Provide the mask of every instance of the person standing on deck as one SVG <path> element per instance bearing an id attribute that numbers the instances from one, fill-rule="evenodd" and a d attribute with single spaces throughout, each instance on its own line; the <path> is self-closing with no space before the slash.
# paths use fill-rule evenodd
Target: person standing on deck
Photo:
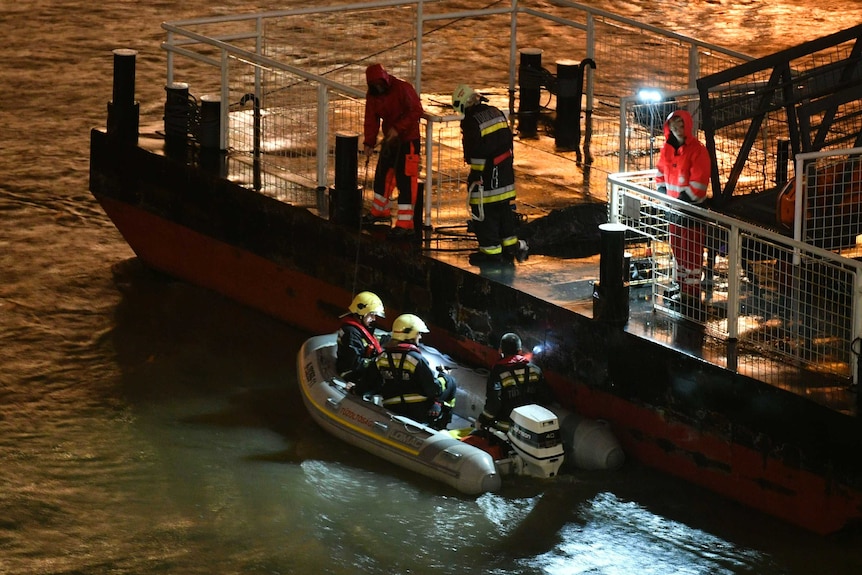
<path id="1" fill-rule="evenodd" d="M 657 166 L 656 184 L 658 191 L 685 202 L 700 204 L 706 200 L 711 171 L 711 163 L 708 150 L 696 137 L 692 117 L 687 110 L 677 110 L 670 113 L 664 125 L 665 142 L 661 148 Z M 675 262 L 676 280 L 680 289 L 680 300 L 689 305 L 700 305 L 701 291 L 701 278 L 703 263 L 704 231 L 697 221 L 686 224 L 672 221 L 669 226 L 670 242 Z"/>
<path id="2" fill-rule="evenodd" d="M 423 113 L 421 101 L 414 87 L 409 83 L 387 73 L 381 64 L 372 64 L 366 68 L 367 91 L 364 120 L 364 152 L 367 163 L 372 154 L 381 130 L 383 137 L 376 167 L 373 186 L 374 196 L 370 213 L 365 216 L 364 223 L 371 223 L 388 218 L 390 214 L 389 206 L 393 189 L 398 188 L 396 222 L 389 236 L 396 238 L 405 238 L 413 234 L 414 222 L 414 209 L 417 199 L 420 158 L 420 129 L 419 120 Z"/>
<path id="3" fill-rule="evenodd" d="M 486 104 L 488 100 L 466 85 L 460 84 L 454 91 L 452 101 L 455 111 L 465 116 L 460 122 L 464 160 L 471 167 L 467 181 L 472 223 L 479 245 L 478 251 L 469 256 L 470 264 L 477 265 L 483 263 L 510 263 L 516 259 L 520 262 L 527 258 L 528 250 L 527 243 L 516 235 L 517 217 L 513 209 L 512 202 L 516 197 L 513 151 L 513 136 L 506 117 L 497 107 Z"/>

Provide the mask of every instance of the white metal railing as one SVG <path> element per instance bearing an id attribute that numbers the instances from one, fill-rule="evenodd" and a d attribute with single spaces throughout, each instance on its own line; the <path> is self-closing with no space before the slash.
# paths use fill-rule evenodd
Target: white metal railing
<path id="1" fill-rule="evenodd" d="M 408 2 L 391 0 L 200 18 L 164 23 L 168 86 L 178 80 L 187 83 L 195 94 L 218 94 L 221 104 L 220 147 L 229 151 L 230 172 L 238 182 L 262 187 L 262 191 L 291 202 L 303 201 L 293 190 L 327 187 L 333 180 L 334 135 L 340 132 L 362 133 L 361 110 L 365 92 L 364 67 L 375 60 L 400 77 L 412 80 L 426 103 L 424 148 L 425 220 L 431 226 L 432 206 L 456 203 L 467 166 L 436 165 L 437 159 L 450 157 L 433 146 L 450 139 L 447 133 L 458 120 L 446 108 L 453 85 L 466 80 L 490 92 L 508 87 L 496 103 L 512 112 L 515 106 L 519 47 L 537 49 L 554 59 L 584 56 L 615 65 L 632 72 L 624 75 L 601 75 L 586 67 L 584 92 L 585 132 L 591 129 L 594 167 L 601 174 L 617 170 L 608 160 L 616 156 L 618 148 L 615 99 L 646 85 L 667 90 L 681 90 L 692 86 L 698 74 L 723 69 L 751 58 L 744 55 L 596 9 L 563 0 L 547 3 L 513 0 L 466 10 L 462 2 L 413 0 Z M 451 29 L 461 41 L 481 41 L 485 49 L 501 53 L 500 68 L 470 69 L 470 78 L 451 78 L 451 71 L 441 74 L 435 66 L 451 66 L 451 54 L 463 49 L 437 38 Z M 505 33 L 474 39 L 470 21 L 476 18 L 493 19 Z M 254 112 L 239 103 L 253 94 Z M 609 114 L 592 113 L 607 100 Z M 261 133 L 252 136 L 256 119 Z M 548 22 L 554 25 L 554 34 L 548 34 Z M 344 41 L 356 37 L 363 41 Z"/>
<path id="2" fill-rule="evenodd" d="M 862 147 L 844 150 L 834 150 L 797 154 L 795 162 L 795 173 L 804 175 L 790 181 L 783 191 L 788 194 L 779 197 L 779 202 L 783 202 L 792 207 L 792 222 L 781 222 L 793 230 L 793 237 L 797 240 L 831 249 L 844 250 L 856 256 L 858 237 L 862 232 Z"/>
<path id="3" fill-rule="evenodd" d="M 626 225 L 628 232 L 627 238 L 635 269 L 652 287 L 653 306 L 657 309 L 703 323 L 712 336 L 739 341 L 817 371 L 823 371 L 852 379 L 856 384 L 858 358 L 853 347 L 862 333 L 862 311 L 859 304 L 862 293 L 862 262 L 661 194 L 654 190 L 655 169 L 609 175 L 610 221 Z M 674 262 L 670 247 L 674 226 L 699 229 L 703 238 L 703 308 L 677 304 L 671 299 Z"/>
<path id="4" fill-rule="evenodd" d="M 637 94 L 620 98 L 619 123 L 619 159 L 617 172 L 629 172 L 655 168 L 659 150 L 664 141 L 664 123 L 669 113 L 677 109 L 685 109 L 692 115 L 694 132 L 698 133 L 701 125 L 700 104 L 698 91 L 694 88 L 675 92 L 660 92 L 656 90 L 643 90 Z"/>

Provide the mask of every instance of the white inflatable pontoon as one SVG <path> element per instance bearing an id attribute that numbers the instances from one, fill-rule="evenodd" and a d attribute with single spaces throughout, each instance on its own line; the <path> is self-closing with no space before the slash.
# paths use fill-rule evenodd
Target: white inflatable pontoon
<path id="1" fill-rule="evenodd" d="M 400 466 L 451 486 L 464 494 L 479 494 L 500 489 L 502 475 L 517 474 L 549 477 L 556 474 L 566 457 L 571 465 L 586 469 L 615 469 L 622 465 L 625 457 L 618 443 L 604 423 L 585 419 L 555 407 L 548 409 L 535 405 L 523 406 L 513 413 L 513 429 L 507 438 L 512 449 L 510 456 L 496 461 L 483 449 L 457 439 L 447 431 L 438 431 L 405 417 L 394 414 L 371 400 L 349 393 L 347 383 L 337 377 L 335 366 L 336 334 L 313 336 L 305 342 L 298 353 L 297 369 L 303 400 L 313 419 L 330 434 L 348 443 Z M 456 380 L 458 388 L 451 429 L 469 427 L 482 411 L 488 371 L 466 368 L 433 348 L 419 344 L 433 370 L 439 366 L 446 369 Z M 549 436 L 557 441 L 548 443 Z"/>

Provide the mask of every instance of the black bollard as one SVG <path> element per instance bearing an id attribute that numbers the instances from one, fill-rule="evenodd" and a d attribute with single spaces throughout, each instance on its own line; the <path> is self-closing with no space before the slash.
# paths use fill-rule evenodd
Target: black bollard
<path id="1" fill-rule="evenodd" d="M 184 160 L 188 152 L 188 137 L 191 127 L 191 110 L 189 85 L 181 82 L 175 82 L 165 86 L 166 96 L 164 108 L 164 116 L 165 150 L 168 156 Z"/>
<path id="2" fill-rule="evenodd" d="M 519 70 L 519 88 L 520 92 L 518 116 L 518 131 L 520 136 L 528 138 L 536 137 L 537 133 L 538 118 L 540 110 L 540 94 L 542 82 L 542 69 L 541 65 L 542 49 L 525 49 L 521 51 Z"/>
<path id="3" fill-rule="evenodd" d="M 134 100 L 135 84 L 135 63 L 137 51 L 129 49 L 115 49 L 113 53 L 113 99 L 108 104 L 107 134 L 120 141 L 137 144 L 139 133 L 139 103 Z"/>
<path id="4" fill-rule="evenodd" d="M 164 129 L 166 138 L 170 139 L 175 138 L 185 141 L 189 132 L 190 123 L 189 86 L 187 83 L 179 82 L 175 82 L 165 86 L 166 96 L 164 114 Z"/>
<path id="5" fill-rule="evenodd" d="M 621 224 L 608 223 L 599 225 L 601 237 L 600 268 L 600 281 L 594 284 L 593 299 L 593 315 L 594 319 L 621 326 L 627 322 L 629 317 L 629 272 L 624 249 L 626 227 Z"/>
<path id="6" fill-rule="evenodd" d="M 557 85 L 556 114 L 554 130 L 555 134 L 555 147 L 562 151 L 577 151 L 577 161 L 581 160 L 579 147 L 580 141 L 580 116 L 581 108 L 579 84 L 580 86 L 579 72 L 581 68 L 578 61 L 571 60 L 559 60 L 557 64 Z"/>
<path id="7" fill-rule="evenodd" d="M 202 149 L 221 149 L 220 143 L 221 129 L 221 100 L 220 96 L 212 95 L 203 95 L 200 99 L 200 118 L 196 137 Z"/>
<path id="8" fill-rule="evenodd" d="M 857 410 L 862 409 L 862 382 L 862 356 L 862 338 L 857 337 L 851 342 L 850 347 L 851 352 L 856 356 L 856 374 L 851 389 L 856 392 L 856 404 Z"/>
<path id="9" fill-rule="evenodd" d="M 359 135 L 351 132 L 340 132 L 336 134 L 335 155 L 335 177 L 334 188 L 330 188 L 330 200 L 329 204 L 330 220 L 336 223 L 360 226 L 362 198 L 362 188 L 357 185 L 358 159 L 358 145 Z"/>
<path id="10" fill-rule="evenodd" d="M 219 177 L 227 176 L 227 155 L 221 146 L 221 97 L 217 95 L 201 95 L 198 124 L 195 129 L 195 137 L 200 145 L 199 164 L 202 169 Z"/>
<path id="11" fill-rule="evenodd" d="M 262 136 L 261 117 L 261 106 L 260 99 L 253 93 L 247 93 L 240 98 L 239 105 L 243 106 L 250 101 L 253 103 L 253 189 L 260 191 L 262 187 L 261 152 L 261 140 Z"/>
<path id="12" fill-rule="evenodd" d="M 413 220 L 414 224 L 414 237 L 415 241 L 420 242 L 424 239 L 424 203 L 425 185 L 424 181 L 420 180 L 417 183 L 417 192 L 416 201 L 414 207 L 414 216 Z"/>

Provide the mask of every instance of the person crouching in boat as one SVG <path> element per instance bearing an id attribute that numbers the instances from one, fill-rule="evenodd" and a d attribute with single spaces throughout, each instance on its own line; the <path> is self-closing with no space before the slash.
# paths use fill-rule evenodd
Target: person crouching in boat
<path id="1" fill-rule="evenodd" d="M 385 310 L 381 299 L 375 294 L 369 291 L 363 291 L 354 297 L 349 307 L 349 311 L 341 316 L 342 323 L 337 333 L 336 370 L 342 378 L 350 382 L 355 382 L 361 380 L 363 373 L 382 351 L 381 344 L 375 335 L 373 326 L 377 319 L 385 317 Z"/>
<path id="2" fill-rule="evenodd" d="M 394 413 L 405 416 L 436 429 L 444 429 L 450 421 L 455 399 L 456 383 L 453 377 L 446 373 L 433 371 L 418 347 L 422 334 L 429 331 L 422 319 L 412 314 L 403 314 L 394 320 L 390 340 L 367 372 L 362 391 L 382 396 L 384 406 Z"/>
<path id="3" fill-rule="evenodd" d="M 521 338 L 516 333 L 508 333 L 502 336 L 499 347 L 500 359 L 491 367 L 486 386 L 486 400 L 483 411 L 477 419 L 476 426 L 480 430 L 484 427 L 493 427 L 505 433 L 510 429 L 512 410 L 523 405 L 534 404 L 549 406 L 553 401 L 553 396 L 545 381 L 542 370 L 523 354 Z"/>

